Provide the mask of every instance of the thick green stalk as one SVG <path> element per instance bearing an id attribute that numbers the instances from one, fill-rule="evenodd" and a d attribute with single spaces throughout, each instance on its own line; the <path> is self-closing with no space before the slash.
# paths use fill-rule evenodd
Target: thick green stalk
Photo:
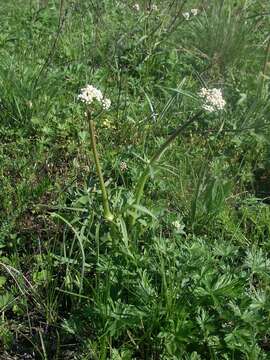
<path id="1" fill-rule="evenodd" d="M 192 123 L 201 115 L 202 111 L 200 111 L 189 120 L 185 123 L 177 128 L 169 137 L 160 147 L 152 157 L 149 162 L 147 166 L 144 170 L 139 179 L 135 190 L 135 199 L 134 203 L 135 205 L 139 205 L 142 197 L 143 196 L 144 188 L 146 182 L 150 174 L 151 167 L 158 161 L 169 146 L 176 138 L 180 133 Z M 136 214 L 135 212 L 135 216 L 132 217 L 132 221 L 131 224 L 134 225 L 136 218 Z"/>
<path id="2" fill-rule="evenodd" d="M 89 112 L 88 111 L 89 133 L 90 131 L 91 144 L 94 157 L 95 164 L 99 179 L 102 195 L 104 214 L 105 219 L 109 221 L 112 221 L 114 217 L 110 210 L 109 204 L 108 197 L 101 168 L 97 150 L 95 135 L 95 128 L 94 123 Z"/>

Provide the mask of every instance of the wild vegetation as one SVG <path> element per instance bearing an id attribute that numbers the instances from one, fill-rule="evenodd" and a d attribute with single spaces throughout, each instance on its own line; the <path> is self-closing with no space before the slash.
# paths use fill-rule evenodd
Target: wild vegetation
<path id="1" fill-rule="evenodd" d="M 268 0 L 155 0 L 130 1 L 126 0 L 7 0 L 0 3 L 1 24 L 0 43 L 0 201 L 0 359 L 155 360 L 244 359 L 255 360 L 270 359 L 270 160 L 269 101 L 270 5 Z"/>

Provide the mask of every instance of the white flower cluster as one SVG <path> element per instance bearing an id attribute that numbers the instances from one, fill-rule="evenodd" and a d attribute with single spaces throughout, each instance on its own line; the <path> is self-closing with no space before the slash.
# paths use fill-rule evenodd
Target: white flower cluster
<path id="1" fill-rule="evenodd" d="M 202 88 L 199 93 L 199 95 L 203 100 L 204 101 L 203 108 L 204 109 L 209 112 L 219 111 L 224 109 L 226 102 L 223 98 L 223 96 L 221 90 L 216 88 L 210 89 Z"/>
<path id="2" fill-rule="evenodd" d="M 181 223 L 177 220 L 176 220 L 172 222 L 172 225 L 178 230 L 182 229 L 181 228 Z"/>
<path id="3" fill-rule="evenodd" d="M 185 20 L 189 20 L 191 16 L 197 16 L 199 11 L 197 10 L 199 9 L 193 8 L 195 9 L 191 9 L 190 12 L 186 12 L 182 13 L 182 14 L 185 19 Z"/>
<path id="4" fill-rule="evenodd" d="M 134 4 L 132 8 L 136 11 L 140 11 L 140 6 L 137 2 L 136 4 Z"/>
<path id="5" fill-rule="evenodd" d="M 185 227 L 184 223 L 179 221 L 180 220 L 176 220 L 172 222 L 172 224 L 176 232 L 176 233 L 180 234 L 185 235 Z"/>
<path id="6" fill-rule="evenodd" d="M 108 110 L 110 108 L 111 104 L 111 103 L 110 99 L 104 97 L 101 91 L 91 85 L 86 85 L 86 87 L 81 89 L 81 93 L 78 95 L 78 99 L 85 103 L 85 104 L 89 105 L 95 100 L 97 100 L 102 106 L 105 110 Z"/>

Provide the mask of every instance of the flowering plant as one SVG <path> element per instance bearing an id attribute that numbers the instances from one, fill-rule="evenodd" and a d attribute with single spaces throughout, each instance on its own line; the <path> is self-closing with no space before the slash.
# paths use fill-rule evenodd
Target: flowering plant
<path id="1" fill-rule="evenodd" d="M 88 119 L 89 125 L 89 130 L 91 141 L 91 145 L 94 157 L 94 159 L 100 184 L 102 195 L 104 214 L 105 220 L 112 221 L 114 217 L 110 210 L 109 202 L 105 184 L 102 172 L 102 170 L 99 158 L 96 144 L 95 129 L 94 122 L 91 115 L 91 111 L 90 104 L 91 106 L 95 100 L 101 105 L 104 110 L 108 110 L 111 105 L 110 99 L 104 97 L 100 90 L 91 85 L 86 85 L 86 87 L 82 88 L 81 92 L 78 96 L 78 99 L 83 102 L 87 106 L 87 110 L 86 114 Z"/>
<path id="2" fill-rule="evenodd" d="M 184 123 L 179 126 L 160 147 L 154 154 L 140 176 L 135 188 L 134 203 L 135 207 L 138 207 L 144 191 L 145 184 L 151 172 L 151 168 L 155 165 L 170 145 L 182 131 L 188 127 L 192 123 L 196 121 L 202 115 L 202 109 L 211 112 L 220 111 L 224 109 L 226 102 L 223 98 L 221 90 L 216 88 L 210 89 L 203 88 L 198 92 L 199 98 L 203 100 L 202 108 L 193 116 Z M 100 163 L 96 145 L 94 121 L 91 116 L 91 106 L 95 101 L 99 103 L 104 110 L 109 110 L 111 103 L 110 99 L 104 97 L 100 90 L 91 85 L 88 85 L 80 90 L 82 92 L 78 95 L 78 99 L 87 105 L 87 116 L 89 123 L 89 129 L 91 140 L 91 144 L 102 193 L 104 214 L 105 220 L 112 221 L 114 217 L 110 210 L 109 201 L 103 177 Z M 135 222 L 137 216 L 136 211 L 130 216 L 130 225 L 132 226 Z M 126 164 L 121 163 L 121 170 L 126 171 Z"/>

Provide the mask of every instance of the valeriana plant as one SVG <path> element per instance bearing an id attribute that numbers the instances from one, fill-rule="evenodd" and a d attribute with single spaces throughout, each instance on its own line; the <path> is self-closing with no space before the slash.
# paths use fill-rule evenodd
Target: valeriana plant
<path id="1" fill-rule="evenodd" d="M 135 222 L 137 217 L 137 211 L 136 209 L 140 204 L 143 194 L 145 185 L 150 175 L 151 170 L 171 144 L 177 137 L 184 130 L 192 123 L 199 119 L 204 110 L 211 113 L 220 111 L 224 109 L 226 102 L 223 98 L 221 90 L 216 88 L 210 89 L 202 88 L 198 94 L 199 97 L 202 103 L 199 111 L 184 123 L 179 126 L 157 150 L 151 158 L 149 162 L 141 174 L 135 188 L 134 201 L 132 205 L 135 209 L 130 218 L 129 224 L 132 226 Z M 102 92 L 91 85 L 87 85 L 86 87 L 81 89 L 81 92 L 77 98 L 87 105 L 87 117 L 89 125 L 89 129 L 93 154 L 102 193 L 103 206 L 105 219 L 109 221 L 113 221 L 114 217 L 110 209 L 108 196 L 103 176 L 96 145 L 95 132 L 95 128 L 92 113 L 94 102 L 99 103 L 104 110 L 109 110 L 111 103 L 111 101 L 103 96 Z"/>
<path id="2" fill-rule="evenodd" d="M 139 178 L 137 185 L 135 189 L 135 198 L 134 202 L 135 208 L 139 205 L 144 191 L 144 187 L 153 167 L 159 160 L 166 150 L 182 131 L 188 127 L 192 123 L 196 121 L 200 117 L 204 110 L 211 113 L 220 111 L 225 108 L 226 102 L 223 98 L 221 90 L 216 88 L 210 89 L 202 88 L 198 94 L 198 95 L 202 102 L 201 107 L 203 107 L 199 111 L 183 124 L 178 127 L 159 148 L 152 157 Z M 130 224 L 134 225 L 137 215 L 136 209 L 130 219 Z"/>
<path id="3" fill-rule="evenodd" d="M 92 115 L 93 106 L 96 102 L 100 104 L 104 110 L 108 110 L 111 105 L 110 99 L 104 97 L 101 91 L 91 85 L 87 85 L 86 87 L 81 89 L 81 93 L 78 95 L 78 99 L 83 102 L 86 106 L 86 113 L 88 121 L 91 144 L 92 149 L 97 172 L 99 179 L 102 194 L 102 198 L 104 214 L 104 218 L 108 221 L 113 221 L 114 217 L 110 209 L 109 203 L 108 196 L 104 180 L 96 144 L 95 131 L 95 126 Z"/>

